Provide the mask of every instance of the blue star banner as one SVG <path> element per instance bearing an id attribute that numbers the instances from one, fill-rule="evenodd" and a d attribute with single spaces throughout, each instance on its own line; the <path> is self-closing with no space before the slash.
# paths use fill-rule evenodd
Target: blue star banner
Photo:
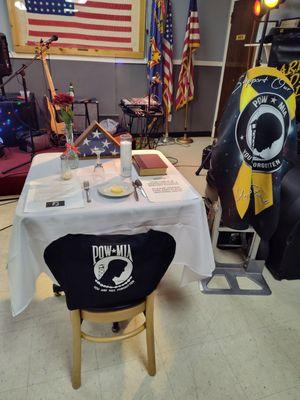
<path id="1" fill-rule="evenodd" d="M 120 156 L 120 146 L 118 138 L 113 137 L 110 133 L 104 130 L 97 122 L 93 122 L 81 135 L 76 141 L 75 144 L 78 148 L 80 158 L 92 158 L 96 157 L 98 151 L 101 150 L 101 157 L 107 157 L 111 158 Z"/>
<path id="2" fill-rule="evenodd" d="M 150 93 L 156 96 L 156 100 L 162 103 L 163 81 L 163 58 L 162 54 L 163 50 L 164 17 L 163 12 L 163 0 L 153 0 L 152 3 L 151 28 L 150 29 L 150 42 L 148 60 L 148 77 L 150 88 Z"/>

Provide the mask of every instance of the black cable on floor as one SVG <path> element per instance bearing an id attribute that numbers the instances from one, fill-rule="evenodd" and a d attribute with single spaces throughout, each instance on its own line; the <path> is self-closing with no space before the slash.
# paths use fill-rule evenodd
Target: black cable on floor
<path id="1" fill-rule="evenodd" d="M 172 164 L 173 165 L 175 166 L 179 161 L 177 158 L 165 155 L 165 156 Z"/>
<path id="2" fill-rule="evenodd" d="M 19 197 L 19 196 L 15 197 L 7 198 L 0 200 L 3 201 L 7 201 L 5 202 L 12 201 L 18 201 Z"/>
<path id="3" fill-rule="evenodd" d="M 9 225 L 5 227 L 0 229 L 0 232 L 5 230 L 13 226 L 11 225 Z"/>

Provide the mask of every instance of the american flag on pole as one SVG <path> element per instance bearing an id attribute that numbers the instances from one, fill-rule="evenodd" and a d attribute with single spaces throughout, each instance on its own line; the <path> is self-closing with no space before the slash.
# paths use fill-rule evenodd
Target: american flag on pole
<path id="1" fill-rule="evenodd" d="M 41 38 L 46 39 L 54 34 L 58 36 L 59 41 L 50 45 L 62 48 L 71 48 L 109 50 L 128 51 L 137 51 L 134 27 L 137 22 L 134 17 L 136 0 L 85 1 L 83 0 L 74 1 L 68 0 L 25 0 L 27 23 L 27 30 L 26 45 L 32 45 L 39 41 Z"/>
<path id="2" fill-rule="evenodd" d="M 181 68 L 180 72 L 177 92 L 176 97 L 176 111 L 186 105 L 186 103 L 192 101 L 194 97 L 194 82 L 193 80 L 194 76 L 193 55 L 196 49 L 200 47 L 200 37 L 199 22 L 197 4 L 197 0 L 190 0 L 189 10 L 188 15 L 183 51 Z"/>
<path id="3" fill-rule="evenodd" d="M 172 10 L 172 5 L 171 0 L 167 0 L 167 7 L 166 5 L 167 12 L 163 42 L 163 66 L 164 76 L 163 95 L 163 99 L 167 116 L 171 113 L 173 101 L 173 33 Z"/>

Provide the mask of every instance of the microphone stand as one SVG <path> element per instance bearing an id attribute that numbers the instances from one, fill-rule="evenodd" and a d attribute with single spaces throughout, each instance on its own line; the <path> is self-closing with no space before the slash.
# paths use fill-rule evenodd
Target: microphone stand
<path id="1" fill-rule="evenodd" d="M 38 55 L 35 55 L 33 59 L 26 65 L 24 64 L 0 86 L 1 91 L 4 90 L 5 86 L 17 76 L 21 76 L 24 93 L 26 111 L 30 110 L 29 109 L 29 105 L 30 105 L 27 93 L 27 85 L 25 76 L 25 72 L 27 68 L 31 66 L 38 57 Z M 31 148 L 31 156 L 29 161 L 25 162 L 13 167 L 6 170 L 2 171 L 2 174 L 6 174 L 16 169 L 31 163 L 35 154 L 35 149 L 32 131 L 31 124 L 28 125 L 30 138 Z"/>
<path id="2" fill-rule="evenodd" d="M 0 81 L 1 95 L 2 99 L 0 99 L 1 102 L 1 100 L 6 98 L 6 95 L 5 90 L 3 84 L 3 80 L 1 76 L 0 77 Z"/>

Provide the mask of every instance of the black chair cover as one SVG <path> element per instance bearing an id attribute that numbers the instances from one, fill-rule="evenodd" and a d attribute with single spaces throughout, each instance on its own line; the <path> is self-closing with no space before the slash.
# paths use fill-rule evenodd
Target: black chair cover
<path id="1" fill-rule="evenodd" d="M 44 259 L 49 268 L 65 292 L 67 305 L 70 310 L 77 309 L 101 309 L 106 308 L 110 309 L 134 303 L 143 299 L 155 290 L 174 257 L 176 246 L 175 240 L 167 233 L 151 230 L 147 233 L 132 235 L 87 235 L 79 234 L 75 235 L 69 234 L 51 243 L 44 252 Z"/>

